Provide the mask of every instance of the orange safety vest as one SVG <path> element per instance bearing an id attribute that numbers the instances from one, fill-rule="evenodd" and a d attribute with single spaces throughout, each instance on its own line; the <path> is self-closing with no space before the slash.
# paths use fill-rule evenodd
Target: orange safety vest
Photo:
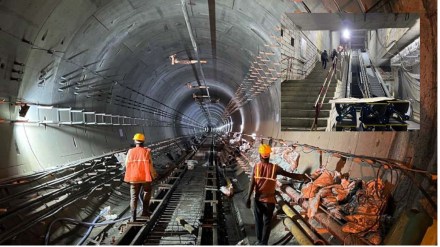
<path id="1" fill-rule="evenodd" d="M 140 147 L 136 147 L 129 150 L 127 154 L 126 161 L 126 170 L 124 180 L 125 182 L 136 183 L 150 182 L 156 178 L 157 174 L 153 166 L 151 158 L 151 150 L 148 148 Z"/>
<path id="2" fill-rule="evenodd" d="M 262 202 L 272 203 L 276 203 L 275 197 L 276 179 L 276 175 L 277 177 L 276 171 L 277 165 L 270 163 L 264 163 L 260 162 L 254 166 L 255 191 L 255 198 Z"/>

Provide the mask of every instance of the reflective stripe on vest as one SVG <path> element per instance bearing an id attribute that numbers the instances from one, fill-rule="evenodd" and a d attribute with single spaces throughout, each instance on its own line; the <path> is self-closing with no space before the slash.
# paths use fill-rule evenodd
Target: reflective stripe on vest
<path id="1" fill-rule="evenodd" d="M 276 203 L 275 197 L 276 179 L 277 174 L 276 173 L 276 165 L 271 163 L 266 164 L 258 163 L 255 168 L 254 172 L 255 186 L 255 198 L 261 202 L 270 203 Z M 268 166 L 272 164 L 272 169 Z"/>
<path id="2" fill-rule="evenodd" d="M 135 147 L 137 148 L 130 149 L 127 155 L 126 164 L 126 170 L 124 178 L 124 182 L 151 182 L 154 178 L 155 170 L 150 161 L 151 155 L 150 150 L 142 147 Z"/>
<path id="3" fill-rule="evenodd" d="M 258 179 L 263 179 L 267 180 L 276 181 L 276 180 L 275 176 L 274 178 L 276 165 L 272 164 L 273 168 L 272 166 L 272 173 L 270 177 L 261 177 L 260 174 L 260 165 L 262 163 L 259 163 L 258 165 L 257 163 L 256 171 L 256 175 L 253 177 L 257 180 Z"/>

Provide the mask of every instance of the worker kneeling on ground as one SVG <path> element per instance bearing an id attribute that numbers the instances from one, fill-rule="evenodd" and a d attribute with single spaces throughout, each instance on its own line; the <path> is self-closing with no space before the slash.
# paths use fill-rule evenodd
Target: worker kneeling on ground
<path id="1" fill-rule="evenodd" d="M 252 174 L 249 189 L 248 197 L 245 205 L 250 209 L 252 192 L 255 192 L 254 209 L 255 223 L 256 225 L 257 245 L 267 245 L 271 230 L 271 221 L 276 202 L 275 195 L 276 182 L 277 175 L 282 175 L 296 180 L 305 181 L 310 180 L 303 174 L 296 174 L 285 171 L 280 166 L 270 163 L 269 162 L 271 150 L 270 146 L 266 144 L 262 144 L 259 148 L 260 162 L 255 165 Z"/>
<path id="2" fill-rule="evenodd" d="M 131 212 L 131 222 L 136 221 L 136 215 L 137 203 L 140 191 L 142 185 L 144 191 L 142 217 L 149 217 L 151 213 L 150 214 L 149 208 L 149 204 L 152 192 L 152 181 L 158 176 L 153 166 L 151 155 L 151 150 L 144 147 L 145 137 L 142 133 L 136 133 L 133 139 L 136 146 L 128 151 L 126 159 L 126 170 L 125 174 L 124 181 L 130 183 L 130 190 L 131 200 L 130 204 Z"/>

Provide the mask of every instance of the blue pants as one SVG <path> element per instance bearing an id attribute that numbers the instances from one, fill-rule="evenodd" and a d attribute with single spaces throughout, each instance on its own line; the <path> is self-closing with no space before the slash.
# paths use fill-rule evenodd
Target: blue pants
<path id="1" fill-rule="evenodd" d="M 275 204 L 271 203 L 267 203 L 258 201 L 258 199 L 254 199 L 254 214 L 256 226 L 256 233 L 259 246 L 260 245 L 268 245 L 268 242 L 271 230 L 271 221 L 275 207 Z"/>
<path id="2" fill-rule="evenodd" d="M 323 59 L 322 64 L 323 69 L 326 69 L 327 62 L 328 61 L 324 60 Z"/>

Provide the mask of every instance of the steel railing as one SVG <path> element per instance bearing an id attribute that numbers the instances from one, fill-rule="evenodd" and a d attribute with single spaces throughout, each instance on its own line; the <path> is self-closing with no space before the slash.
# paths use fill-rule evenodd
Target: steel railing
<path id="1" fill-rule="evenodd" d="M 330 70 L 329 70 L 321 88 L 317 98 L 314 104 L 315 112 L 314 122 L 312 123 L 311 130 L 317 130 L 318 120 L 319 114 L 321 109 L 330 85 L 332 80 L 335 73 L 335 66 L 332 66 Z M 337 62 L 337 58 L 335 58 L 336 60 Z"/>
<path id="2" fill-rule="evenodd" d="M 305 61 L 302 59 L 296 58 L 296 57 L 284 55 L 287 56 L 281 60 L 281 64 L 286 66 L 285 67 L 285 68 L 281 70 L 283 80 L 289 80 L 293 79 L 293 75 L 300 75 L 304 77 L 307 76 L 314 67 L 314 66 L 318 60 L 318 57 L 315 53 L 309 60 Z M 301 67 L 308 66 L 304 69 L 305 68 L 294 68 L 295 64 L 297 67 L 299 64 L 294 62 L 299 61 Z"/>

